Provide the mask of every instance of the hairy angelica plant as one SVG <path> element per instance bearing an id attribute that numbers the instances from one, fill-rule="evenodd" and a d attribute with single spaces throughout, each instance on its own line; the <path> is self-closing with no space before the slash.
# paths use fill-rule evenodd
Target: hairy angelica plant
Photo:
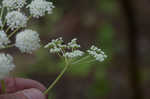
<path id="1" fill-rule="evenodd" d="M 45 0 L 31 0 L 31 2 L 27 3 L 27 0 L 1 0 L 0 3 L 0 50 L 6 49 L 10 48 L 15 47 L 19 49 L 21 53 L 25 53 L 32 54 L 32 52 L 40 48 L 41 47 L 46 48 L 48 49 L 50 54 L 55 54 L 59 56 L 64 59 L 65 63 L 64 69 L 61 72 L 53 83 L 49 86 L 47 90 L 45 90 L 44 94 L 46 94 L 53 88 L 63 75 L 70 66 L 74 64 L 77 64 L 88 59 L 93 59 L 89 62 L 97 61 L 102 63 L 107 57 L 103 51 L 97 47 L 93 45 L 91 48 L 85 51 L 80 50 L 81 46 L 77 43 L 77 39 L 75 38 L 73 39 L 68 43 L 66 45 L 61 37 L 53 40 L 47 44 L 48 45 L 42 46 L 40 43 L 40 36 L 38 32 L 34 30 L 29 29 L 25 28 L 27 27 L 28 20 L 29 22 L 32 18 L 37 19 L 46 15 L 47 14 L 52 14 L 54 6 L 53 3 Z M 5 87 L 4 78 L 9 75 L 10 71 L 11 71 L 15 68 L 15 64 L 13 62 L 13 57 L 10 55 L 6 53 L 0 53 L 0 79 L 2 88 L 2 92 L 5 93 Z M 10 38 L 15 37 L 15 43 L 11 41 L 12 39 Z M 24 12 L 24 9 L 28 10 L 28 14 Z"/>
<path id="2" fill-rule="evenodd" d="M 62 38 L 62 37 L 56 39 L 51 41 L 51 42 L 46 45 L 45 44 L 45 48 L 48 48 L 49 49 L 49 53 L 51 54 L 55 54 L 63 58 L 65 62 L 65 64 L 64 68 L 58 76 L 54 81 L 44 93 L 48 93 L 55 85 L 60 79 L 66 71 L 71 65 L 77 64 L 83 61 L 85 61 L 90 58 L 93 57 L 93 59 L 89 62 L 100 61 L 98 62 L 103 62 L 107 57 L 104 52 L 100 49 L 93 45 L 90 49 L 86 51 L 82 51 L 80 50 L 80 46 L 77 42 L 77 39 L 76 38 L 72 39 L 70 43 L 65 44 Z"/>

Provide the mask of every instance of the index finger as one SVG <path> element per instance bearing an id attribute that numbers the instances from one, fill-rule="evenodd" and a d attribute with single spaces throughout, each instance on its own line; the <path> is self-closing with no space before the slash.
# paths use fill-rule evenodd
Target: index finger
<path id="1" fill-rule="evenodd" d="M 7 93 L 11 93 L 26 89 L 33 88 L 35 88 L 41 90 L 42 92 L 46 90 L 45 86 L 38 82 L 34 80 L 27 79 L 21 78 L 7 78 L 5 79 L 6 87 L 6 91 Z"/>

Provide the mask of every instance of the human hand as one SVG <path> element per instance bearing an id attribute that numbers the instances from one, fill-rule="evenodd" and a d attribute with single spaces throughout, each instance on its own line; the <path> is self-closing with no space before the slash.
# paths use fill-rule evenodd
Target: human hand
<path id="1" fill-rule="evenodd" d="M 38 82 L 34 81 L 34 80 L 19 78 L 7 78 L 5 79 L 6 87 L 6 94 L 5 94 L 0 95 L 0 98 L 1 99 L 46 99 L 43 93 L 41 92 L 44 92 L 46 89 L 43 85 Z M 0 94 L 1 94 L 1 86 L 0 88 Z"/>

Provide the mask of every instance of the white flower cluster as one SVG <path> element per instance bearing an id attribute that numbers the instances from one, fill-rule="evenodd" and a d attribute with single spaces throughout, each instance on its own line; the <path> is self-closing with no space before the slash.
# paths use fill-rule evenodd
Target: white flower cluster
<path id="1" fill-rule="evenodd" d="M 15 67 L 15 65 L 13 63 L 13 57 L 8 54 L 0 53 L 0 80 L 1 80 L 8 75 L 10 71 L 12 71 Z"/>
<path id="2" fill-rule="evenodd" d="M 88 53 L 94 57 L 95 57 L 96 60 L 102 62 L 106 59 L 104 58 L 108 58 L 107 57 L 104 52 L 100 49 L 93 45 L 94 46 L 91 46 L 90 50 L 87 50 Z"/>
<path id="3" fill-rule="evenodd" d="M 34 18 L 38 18 L 45 15 L 46 13 L 51 14 L 54 7 L 53 3 L 51 2 L 49 2 L 45 0 L 34 0 L 31 2 L 32 3 L 27 6 L 28 9 L 29 7 L 30 13 Z"/>
<path id="4" fill-rule="evenodd" d="M 19 9 L 23 7 L 24 7 L 25 3 L 26 5 L 26 0 L 3 0 L 2 5 L 3 3 L 3 6 L 7 8 L 12 10 L 15 9 Z"/>
<path id="5" fill-rule="evenodd" d="M 28 20 L 26 16 L 20 12 L 18 11 L 11 11 L 13 12 L 9 12 L 6 17 L 7 23 L 8 26 L 13 30 L 16 28 L 21 28 L 26 27 L 27 21 Z"/>
<path id="6" fill-rule="evenodd" d="M 68 46 L 62 44 L 65 42 L 61 39 L 63 38 L 61 37 L 59 38 L 58 38 L 54 40 L 53 40 L 44 47 L 45 48 L 50 48 L 50 53 L 59 53 L 60 52 Z"/>
<path id="7" fill-rule="evenodd" d="M 66 52 L 64 55 L 64 57 L 73 58 L 81 56 L 85 55 L 84 54 L 84 52 L 79 50 L 77 50 L 70 52 Z"/>
<path id="8" fill-rule="evenodd" d="M 26 29 L 28 30 L 25 30 L 17 34 L 16 38 L 16 42 L 15 46 L 19 48 L 21 52 L 32 53 L 32 51 L 36 50 L 36 49 L 40 48 L 40 41 L 39 34 L 36 32 L 32 30 Z"/>
<path id="9" fill-rule="evenodd" d="M 63 44 L 64 42 L 61 37 L 60 38 L 53 40 L 45 46 L 45 48 L 49 48 L 50 49 L 50 53 L 61 53 L 64 57 L 71 58 L 75 58 L 81 56 L 83 56 L 84 52 L 81 51 L 77 49 L 78 47 L 79 49 L 80 45 L 78 45 L 76 41 L 77 39 L 76 38 L 72 40 L 72 41 L 67 44 Z"/>
<path id="10" fill-rule="evenodd" d="M 5 48 L 5 45 L 9 44 L 10 42 L 5 32 L 4 31 L 0 31 L 0 49 Z"/>
<path id="11" fill-rule="evenodd" d="M 62 55 L 63 56 L 69 59 L 70 59 L 83 56 L 86 52 L 84 52 L 80 50 L 79 51 L 80 46 L 81 45 L 77 44 L 77 39 L 75 38 L 71 40 L 72 41 L 67 44 L 64 44 L 64 42 L 61 37 L 60 38 L 53 40 L 45 46 L 45 48 L 49 48 L 51 54 L 52 53 L 58 53 L 56 54 L 61 53 Z M 87 51 L 88 56 L 91 56 L 95 58 L 95 60 L 100 61 L 98 62 L 103 62 L 107 57 L 104 52 L 100 49 L 93 45 L 94 46 L 90 46 L 92 47 L 88 50 Z"/>
<path id="12" fill-rule="evenodd" d="M 75 38 L 71 40 L 72 41 L 68 43 L 68 48 L 80 48 L 80 45 L 77 44 L 77 39 Z"/>
<path id="13" fill-rule="evenodd" d="M 43 16 L 46 14 L 51 14 L 54 7 L 52 2 L 49 2 L 45 0 L 30 0 L 32 1 L 28 4 L 27 0 L 1 0 L 0 3 L 0 9 L 1 13 L 0 18 L 0 49 L 3 49 L 16 46 L 21 52 L 26 53 L 31 53 L 41 47 L 40 42 L 39 34 L 35 31 L 29 29 L 25 29 L 24 31 L 17 33 L 20 29 L 25 28 L 27 25 L 28 20 L 31 18 L 38 18 Z M 6 54 L 0 54 L 0 81 L 6 75 L 15 67 L 13 63 L 13 59 L 10 55 Z M 13 42 L 10 41 L 12 36 L 14 36 L 15 33 L 16 35 L 16 40 L 14 45 Z M 23 12 L 20 11 L 29 11 L 30 15 L 28 16 Z M 5 26 L 6 24 L 8 28 L 5 30 L 3 30 Z M 26 8 L 29 10 L 24 10 Z M 9 32 L 11 33 L 9 34 L 8 31 Z M 8 32 L 9 35 L 8 35 L 7 35 Z"/>
<path id="14" fill-rule="evenodd" d="M 2 7 L 0 8 L 2 12 L 5 9 L 3 8 L 7 8 L 8 10 L 8 12 L 5 18 L 6 18 L 7 24 L 11 29 L 12 30 L 16 28 L 21 28 L 26 27 L 26 26 L 28 19 L 29 18 L 33 17 L 34 18 L 38 18 L 44 16 L 46 14 L 51 14 L 53 10 L 54 6 L 52 2 L 49 2 L 45 0 L 32 0 L 31 3 L 27 4 L 27 0 L 2 0 Z M 30 15 L 27 19 L 27 16 L 19 11 L 23 11 L 19 9 L 24 8 L 22 7 L 29 8 L 29 11 Z M 2 21 L 1 23 L 2 19 L 0 22 L 0 26 L 2 27 Z"/>

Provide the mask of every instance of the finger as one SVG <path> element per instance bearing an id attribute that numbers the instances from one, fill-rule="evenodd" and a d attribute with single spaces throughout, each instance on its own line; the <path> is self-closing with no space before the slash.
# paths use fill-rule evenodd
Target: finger
<path id="1" fill-rule="evenodd" d="M 0 99 L 45 99 L 45 97 L 40 90 L 32 88 L 33 89 L 28 89 L 21 91 L 11 94 L 7 94 L 3 95 L 0 96 Z"/>
<path id="2" fill-rule="evenodd" d="M 46 90 L 46 88 L 44 87 L 45 86 L 40 83 L 36 81 L 28 79 L 20 78 L 7 78 L 5 79 L 6 87 L 6 92 L 8 93 L 12 93 L 17 91 L 26 89 L 35 88 L 41 90 L 42 92 Z"/>

